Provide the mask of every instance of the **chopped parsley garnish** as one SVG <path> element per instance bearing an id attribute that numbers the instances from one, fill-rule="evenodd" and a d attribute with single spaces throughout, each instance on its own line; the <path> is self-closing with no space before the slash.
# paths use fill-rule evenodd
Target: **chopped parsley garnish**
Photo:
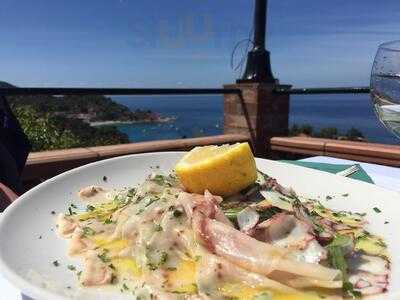
<path id="1" fill-rule="evenodd" d="M 168 258 L 168 253 L 164 251 L 161 252 L 159 256 L 159 258 L 155 259 L 158 261 L 153 261 L 149 256 L 151 250 L 149 249 L 147 249 L 148 252 L 146 253 L 147 261 L 148 259 L 147 265 L 150 270 L 155 270 L 159 267 L 163 265 L 167 262 Z"/>
<path id="2" fill-rule="evenodd" d="M 198 289 L 197 284 L 193 283 L 194 284 L 191 284 L 187 286 L 188 290 L 192 291 L 192 293 L 197 293 Z M 177 294 L 185 294 L 185 292 L 184 291 L 174 290 L 173 289 L 172 293 Z M 232 297 L 227 298 L 229 297 L 225 298 L 226 299 L 230 299 L 235 300 L 240 298 Z M 209 296 L 209 295 L 206 291 L 206 295 Z M 151 298 L 149 299 L 153 299 L 155 298 Z"/>
<path id="3" fill-rule="evenodd" d="M 344 197 L 348 197 L 350 195 L 347 193 L 341 195 Z"/>
<path id="4" fill-rule="evenodd" d="M 135 196 L 136 192 L 136 188 L 131 188 L 133 189 L 129 189 L 127 194 L 128 195 L 126 196 L 131 198 Z"/>
<path id="5" fill-rule="evenodd" d="M 146 207 L 150 206 L 151 204 L 161 199 L 157 196 L 153 196 L 155 197 L 149 198 L 149 199 L 145 206 Z"/>
<path id="6" fill-rule="evenodd" d="M 122 286 L 124 290 L 129 290 L 129 288 L 124 282 Z"/>
<path id="7" fill-rule="evenodd" d="M 173 211 L 173 216 L 176 218 L 178 218 L 182 216 L 183 214 L 184 213 L 180 210 L 176 209 Z"/>
<path id="8" fill-rule="evenodd" d="M 67 268 L 72 271 L 75 271 L 76 269 L 76 267 L 72 265 L 68 265 Z"/>
<path id="9" fill-rule="evenodd" d="M 384 224 L 389 224 L 389 222 L 387 221 L 385 221 Z"/>
<path id="10" fill-rule="evenodd" d="M 110 224 L 115 223 L 110 219 L 112 218 L 107 218 L 109 219 L 104 220 L 104 224 Z"/>
<path id="11" fill-rule="evenodd" d="M 92 205 L 87 205 L 86 211 L 87 209 L 88 213 L 90 211 L 94 211 L 96 208 Z"/>
<path id="12" fill-rule="evenodd" d="M 164 176 L 160 175 L 155 175 L 153 179 L 151 180 L 154 182 L 158 184 L 159 185 L 164 185 L 165 181 L 165 180 Z"/>
<path id="13" fill-rule="evenodd" d="M 147 265 L 149 269 L 153 271 L 158 269 L 158 265 L 150 262 L 148 262 Z"/>
<path id="14" fill-rule="evenodd" d="M 155 226 L 155 231 L 158 232 L 162 231 L 163 229 L 161 225 L 157 224 Z"/>
<path id="15" fill-rule="evenodd" d="M 168 253 L 164 251 L 161 253 L 160 263 L 158 264 L 162 265 L 165 264 L 168 259 Z"/>
<path id="16" fill-rule="evenodd" d="M 108 250 L 104 249 L 103 253 L 101 254 L 96 255 L 99 257 L 102 262 L 107 263 L 111 261 L 111 259 L 107 256 Z"/>
<path id="17" fill-rule="evenodd" d="M 70 206 L 75 209 L 77 209 L 77 206 L 75 204 L 71 203 Z"/>
<path id="18" fill-rule="evenodd" d="M 84 237 L 91 236 L 96 234 L 96 231 L 91 228 L 86 226 L 87 227 L 84 227 L 82 228 L 83 234 Z"/>
<path id="19" fill-rule="evenodd" d="M 381 211 L 378 207 L 374 207 L 373 210 L 377 213 L 381 213 Z"/>
<path id="20" fill-rule="evenodd" d="M 326 200 L 330 200 L 334 198 L 333 197 L 328 195 L 326 196 Z"/>
<path id="21" fill-rule="evenodd" d="M 325 230 L 323 226 L 315 222 L 313 223 L 315 232 L 319 234 L 323 233 Z"/>
<path id="22" fill-rule="evenodd" d="M 115 284 L 117 280 L 117 276 L 114 274 L 112 274 L 111 277 L 111 284 Z"/>
<path id="23" fill-rule="evenodd" d="M 59 260 L 56 260 L 51 263 L 56 267 L 58 267 L 60 265 L 58 261 Z"/>
<path id="24" fill-rule="evenodd" d="M 194 258 L 194 259 L 197 263 L 201 258 L 201 256 L 200 255 L 196 255 Z"/>
<path id="25" fill-rule="evenodd" d="M 361 240 L 368 239 L 370 237 L 370 233 L 366 231 L 362 231 L 364 232 L 355 239 L 357 240 Z"/>
<path id="26" fill-rule="evenodd" d="M 290 203 L 290 202 L 287 198 L 279 196 L 279 198 L 280 200 L 285 202 Z"/>
<path id="27" fill-rule="evenodd" d="M 140 201 L 141 203 L 141 199 L 142 201 L 144 197 L 140 195 L 139 195 L 134 202 L 134 204 L 138 204 Z"/>
<path id="28" fill-rule="evenodd" d="M 165 176 L 161 175 L 157 174 L 159 175 L 155 175 L 151 180 L 152 181 L 159 185 L 163 186 L 172 187 L 172 185 L 167 179 Z"/>
<path id="29" fill-rule="evenodd" d="M 327 246 L 328 254 L 328 259 L 331 266 L 336 269 L 340 270 L 342 274 L 343 286 L 342 288 L 345 296 L 349 296 L 353 298 L 359 298 L 361 294 L 357 291 L 355 291 L 353 286 L 348 277 L 348 266 L 347 262 L 345 258 L 346 250 L 350 245 L 351 247 L 353 242 L 350 237 L 343 235 L 336 235 L 332 242 Z"/>
<path id="30" fill-rule="evenodd" d="M 366 216 L 366 213 L 356 213 L 354 214 L 358 215 L 362 217 Z"/>
<path id="31" fill-rule="evenodd" d="M 340 212 L 333 212 L 332 215 L 337 218 L 343 217 L 347 216 L 347 213 L 345 212 L 338 211 Z"/>
<path id="32" fill-rule="evenodd" d="M 140 208 L 136 213 L 136 215 L 141 215 L 139 214 L 143 213 L 144 209 L 142 208 Z"/>
<path id="33" fill-rule="evenodd" d="M 281 212 L 282 210 L 276 207 L 269 207 L 269 208 L 261 210 L 257 210 L 257 212 L 259 215 L 260 222 L 264 221 L 271 218 L 276 214 Z"/>
<path id="34" fill-rule="evenodd" d="M 271 294 L 267 293 L 263 293 L 259 294 L 253 297 L 252 300 L 271 300 L 272 298 Z"/>

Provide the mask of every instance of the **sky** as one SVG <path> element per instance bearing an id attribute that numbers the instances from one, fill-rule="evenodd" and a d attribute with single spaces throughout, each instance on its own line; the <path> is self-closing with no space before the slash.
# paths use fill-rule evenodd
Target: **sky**
<path id="1" fill-rule="evenodd" d="M 219 87 L 240 77 L 240 72 L 231 68 L 231 54 L 237 42 L 248 38 L 251 31 L 254 5 L 254 0 L 88 0 L 1 0 L 0 11 L 0 79 L 19 86 L 100 87 Z M 267 48 L 271 52 L 272 70 L 281 83 L 302 87 L 364 86 L 369 84 L 370 70 L 377 47 L 382 42 L 400 39 L 400 0 L 334 0 L 330 1 L 316 0 L 269 0 L 267 35 Z M 246 47 L 245 41 L 234 54 L 235 65 L 239 62 Z"/>

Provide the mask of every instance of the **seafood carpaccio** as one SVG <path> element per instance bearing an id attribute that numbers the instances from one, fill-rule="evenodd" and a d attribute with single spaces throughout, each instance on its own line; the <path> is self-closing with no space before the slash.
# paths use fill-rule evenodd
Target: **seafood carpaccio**
<path id="1" fill-rule="evenodd" d="M 366 231 L 364 215 L 355 212 L 335 211 L 327 208 L 318 201 L 304 198 L 265 174 L 259 172 L 257 181 L 239 193 L 224 199 L 207 191 L 202 194 L 193 194 L 186 192 L 175 175 L 152 174 L 139 186 L 117 190 L 111 190 L 98 186 L 85 187 L 78 193 L 85 208 L 69 207 L 68 212 L 57 217 L 58 234 L 68 241 L 68 255 L 81 258 L 81 267 L 73 268 L 82 287 L 112 285 L 122 293 L 128 293 L 139 299 L 248 299 L 253 300 L 278 299 L 351 299 L 383 293 L 387 290 L 390 270 L 390 260 L 385 242 L 381 238 Z"/>

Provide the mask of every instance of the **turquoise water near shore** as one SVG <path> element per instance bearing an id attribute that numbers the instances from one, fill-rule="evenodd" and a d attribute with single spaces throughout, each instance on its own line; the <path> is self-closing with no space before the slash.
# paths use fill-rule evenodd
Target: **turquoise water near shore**
<path id="1" fill-rule="evenodd" d="M 128 135 L 131 141 L 145 141 L 163 139 L 172 139 L 186 137 L 197 137 L 210 135 L 221 134 L 223 129 L 223 96 L 129 96 L 113 97 L 114 100 L 127 106 L 131 109 L 149 109 L 162 115 L 176 117 L 175 121 L 168 123 L 151 124 L 147 123 L 125 124 L 118 125 L 117 128 Z M 337 127 L 342 134 L 352 127 L 359 129 L 369 141 L 374 142 L 393 144 L 398 144 L 398 140 L 381 125 L 375 115 L 368 95 L 299 95 L 291 96 L 290 109 L 290 124 L 310 124 L 317 130 L 323 127 Z"/>

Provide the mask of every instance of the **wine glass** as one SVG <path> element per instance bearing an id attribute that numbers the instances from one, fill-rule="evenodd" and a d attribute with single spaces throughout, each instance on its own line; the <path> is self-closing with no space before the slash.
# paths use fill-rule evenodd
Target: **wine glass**
<path id="1" fill-rule="evenodd" d="M 371 97 L 377 116 L 384 126 L 398 137 L 400 138 L 400 41 L 395 41 L 382 44 L 379 47 L 375 57 L 372 69 L 370 86 L 371 88 Z"/>

